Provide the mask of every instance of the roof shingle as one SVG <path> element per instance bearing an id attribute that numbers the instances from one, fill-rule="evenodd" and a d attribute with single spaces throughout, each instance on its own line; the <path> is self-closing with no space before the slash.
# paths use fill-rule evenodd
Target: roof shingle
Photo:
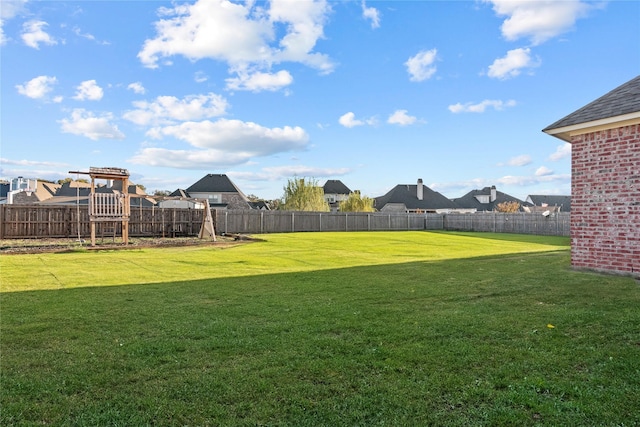
<path id="1" fill-rule="evenodd" d="M 546 127 L 543 131 L 549 133 L 553 130 L 566 127 L 619 116 L 632 113 L 640 112 L 640 76 L 637 76 L 583 107 L 550 125 Z"/>

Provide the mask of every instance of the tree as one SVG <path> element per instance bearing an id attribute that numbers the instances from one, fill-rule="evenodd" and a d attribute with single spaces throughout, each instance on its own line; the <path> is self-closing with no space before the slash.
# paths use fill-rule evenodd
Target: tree
<path id="1" fill-rule="evenodd" d="M 68 184 L 66 183 L 70 184 L 74 182 L 86 183 L 87 185 L 89 182 L 89 180 L 84 178 L 76 179 L 75 180 L 69 177 L 66 177 L 68 178 L 58 180 L 56 183 L 61 185 Z"/>
<path id="2" fill-rule="evenodd" d="M 318 211 L 323 212 L 330 211 L 330 207 L 324 198 L 324 191 L 322 187 L 318 186 L 317 182 L 310 179 L 300 178 L 289 179 L 284 189 L 283 203 L 278 208 L 282 210 L 301 211 Z"/>
<path id="3" fill-rule="evenodd" d="M 374 199 L 367 197 L 362 197 L 359 191 L 355 191 L 350 193 L 348 199 L 340 202 L 339 205 L 339 212 L 375 212 L 374 203 Z"/>
<path id="4" fill-rule="evenodd" d="M 508 202 L 504 202 L 500 203 L 495 207 L 495 211 L 503 213 L 515 213 L 519 211 L 521 206 L 519 202 L 515 201 L 510 201 Z"/>

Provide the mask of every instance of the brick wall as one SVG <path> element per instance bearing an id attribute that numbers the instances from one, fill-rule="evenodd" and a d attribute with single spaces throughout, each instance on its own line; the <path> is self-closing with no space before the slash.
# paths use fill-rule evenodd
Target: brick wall
<path id="1" fill-rule="evenodd" d="M 572 137 L 572 194 L 571 231 L 572 265 L 577 268 L 640 276 L 640 124 L 607 130 Z"/>

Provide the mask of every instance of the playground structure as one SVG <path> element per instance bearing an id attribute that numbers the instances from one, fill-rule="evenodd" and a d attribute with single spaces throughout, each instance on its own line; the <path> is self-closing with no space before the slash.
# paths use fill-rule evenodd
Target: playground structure
<path id="1" fill-rule="evenodd" d="M 129 244 L 129 223 L 131 215 L 131 209 L 129 189 L 129 173 L 126 169 L 111 167 L 90 167 L 88 172 L 74 171 L 69 171 L 69 173 L 89 175 L 91 179 L 90 192 L 88 201 L 91 236 L 91 246 L 96 246 L 96 223 L 113 223 L 115 228 L 116 223 L 121 223 L 123 245 Z M 215 231 L 210 206 L 207 200 L 191 199 L 193 202 L 202 203 L 205 210 L 201 227 L 198 237 L 202 239 L 208 237 L 216 241 Z M 96 179 L 106 180 L 111 183 L 112 192 L 96 192 Z M 115 185 L 116 180 L 121 184 Z"/>
<path id="2" fill-rule="evenodd" d="M 89 172 L 73 171 L 68 171 L 71 173 L 89 175 L 91 179 L 91 183 L 89 201 L 89 211 L 91 234 L 91 245 L 95 247 L 96 239 L 96 223 L 115 223 L 120 222 L 122 225 L 122 238 L 123 244 L 127 245 L 129 237 L 130 199 L 128 190 L 129 184 L 129 173 L 126 169 L 111 167 L 90 167 Z M 97 193 L 95 179 L 102 179 L 112 182 L 119 181 L 121 184 L 117 186 L 121 190 L 115 190 L 111 193 Z"/>

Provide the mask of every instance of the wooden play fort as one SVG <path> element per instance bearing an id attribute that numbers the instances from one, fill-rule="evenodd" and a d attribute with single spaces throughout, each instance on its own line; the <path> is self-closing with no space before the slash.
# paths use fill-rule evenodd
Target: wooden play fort
<path id="1" fill-rule="evenodd" d="M 90 175 L 91 183 L 89 201 L 89 211 L 91 234 L 91 245 L 95 247 L 96 235 L 96 224 L 108 222 L 117 223 L 121 223 L 122 227 L 122 240 L 125 245 L 128 244 L 129 232 L 128 228 L 130 215 L 130 204 L 128 188 L 129 186 L 129 173 L 126 169 L 111 167 L 90 167 L 89 172 L 71 171 L 69 173 Z M 96 192 L 95 179 L 102 179 L 111 182 L 120 181 L 122 185 L 115 185 L 112 187 L 121 189 L 108 193 L 101 193 Z"/>

